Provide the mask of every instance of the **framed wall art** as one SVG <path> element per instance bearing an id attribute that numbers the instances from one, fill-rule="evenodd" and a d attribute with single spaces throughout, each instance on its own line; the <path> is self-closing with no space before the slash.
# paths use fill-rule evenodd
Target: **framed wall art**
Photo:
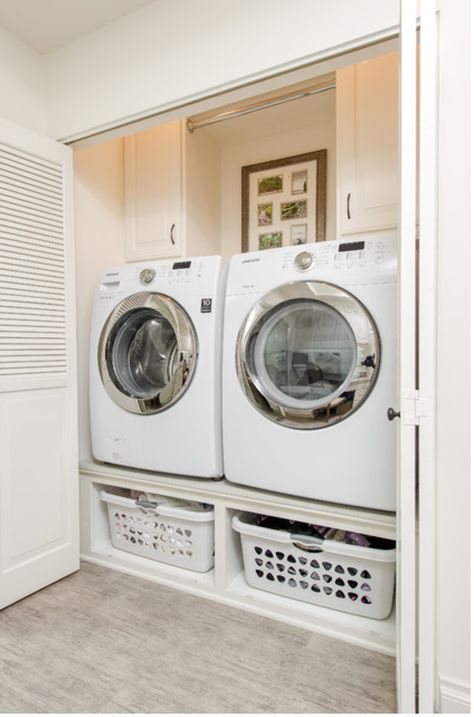
<path id="1" fill-rule="evenodd" d="M 319 150 L 307 153 L 246 166 L 242 167 L 242 252 L 285 246 L 302 245 L 312 241 L 325 241 L 326 227 L 327 159 L 327 150 Z"/>

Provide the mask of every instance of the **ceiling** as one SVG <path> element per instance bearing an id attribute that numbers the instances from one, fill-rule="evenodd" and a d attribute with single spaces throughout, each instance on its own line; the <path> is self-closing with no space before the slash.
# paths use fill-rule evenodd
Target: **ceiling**
<path id="1" fill-rule="evenodd" d="M 47 53 L 124 15 L 150 2 L 150 0 L 0 0 L 0 25 L 8 32 L 42 54 Z"/>

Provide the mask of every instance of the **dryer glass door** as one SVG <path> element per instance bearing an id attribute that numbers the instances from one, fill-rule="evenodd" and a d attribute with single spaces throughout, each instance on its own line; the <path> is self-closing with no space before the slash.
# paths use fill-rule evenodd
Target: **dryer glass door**
<path id="1" fill-rule="evenodd" d="M 156 413 L 172 405 L 182 395 L 189 385 L 194 371 L 197 355 L 197 344 L 196 335 L 190 319 L 182 307 L 169 297 L 156 293 L 140 293 L 127 298 L 115 308 L 104 326 L 99 344 L 98 358 L 100 371 L 104 387 L 117 404 L 129 411 L 142 414 Z"/>
<path id="2" fill-rule="evenodd" d="M 372 318 L 359 301 L 350 293 L 330 284 L 312 281 L 308 282 L 293 282 L 278 288 L 268 294 L 252 309 L 239 334 L 237 356 L 239 379 L 248 397 L 260 411 L 273 420 L 295 428 L 322 428 L 349 416 L 364 401 L 374 384 L 380 358 L 380 349 L 377 331 Z"/>

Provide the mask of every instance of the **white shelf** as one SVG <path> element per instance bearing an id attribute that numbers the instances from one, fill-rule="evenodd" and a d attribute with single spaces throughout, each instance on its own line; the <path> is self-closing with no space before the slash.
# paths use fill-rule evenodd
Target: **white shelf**
<path id="1" fill-rule="evenodd" d="M 214 569 L 201 573 L 169 565 L 117 549 L 110 544 L 110 548 L 103 552 L 93 552 L 80 556 L 85 560 L 147 579 L 175 588 L 180 585 L 195 588 L 194 592 L 207 592 L 214 587 Z"/>
<path id="2" fill-rule="evenodd" d="M 85 476 L 99 478 L 107 485 L 121 485 L 131 488 L 140 487 L 162 493 L 212 503 L 223 500 L 227 506 L 237 509 L 258 512 L 266 512 L 283 517 L 324 524 L 324 519 L 333 527 L 346 529 L 394 540 L 396 536 L 396 517 L 394 513 L 318 501 L 252 488 L 231 483 L 226 480 L 217 481 L 206 479 L 161 474 L 88 461 L 81 461 L 80 472 Z"/>
<path id="3" fill-rule="evenodd" d="M 342 640 L 389 655 L 395 655 L 395 609 L 388 619 L 380 621 L 302 602 L 250 587 L 244 578 L 239 535 L 232 529 L 232 517 L 237 511 L 260 512 L 316 523 L 325 524 L 393 539 L 395 535 L 395 518 L 393 514 L 325 503 L 275 494 L 231 484 L 224 480 L 214 481 L 157 474 L 84 461 L 81 465 L 81 551 L 83 559 L 168 586 Z M 199 573 L 168 565 L 116 549 L 111 543 L 106 507 L 100 499 L 100 492 L 106 485 L 138 489 L 210 503 L 214 506 L 215 520 L 215 568 L 207 573 Z"/>

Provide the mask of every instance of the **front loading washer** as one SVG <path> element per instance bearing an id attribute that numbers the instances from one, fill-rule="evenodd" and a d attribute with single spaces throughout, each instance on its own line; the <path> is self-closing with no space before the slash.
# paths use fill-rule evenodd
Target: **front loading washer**
<path id="1" fill-rule="evenodd" d="M 226 268 L 221 257 L 211 256 L 177 261 L 167 260 L 130 265 L 105 271 L 100 278 L 95 295 L 92 319 L 90 367 L 90 413 L 93 456 L 100 461 L 153 471 L 213 478 L 222 477 L 221 372 L 222 329 Z"/>
<path id="2" fill-rule="evenodd" d="M 227 284 L 224 337 L 223 380 L 224 469 L 229 481 L 292 495 L 390 511 L 395 509 L 396 431 L 387 418 L 387 409 L 397 404 L 397 237 L 373 233 L 353 240 L 316 243 L 236 255 L 231 260 Z"/>

